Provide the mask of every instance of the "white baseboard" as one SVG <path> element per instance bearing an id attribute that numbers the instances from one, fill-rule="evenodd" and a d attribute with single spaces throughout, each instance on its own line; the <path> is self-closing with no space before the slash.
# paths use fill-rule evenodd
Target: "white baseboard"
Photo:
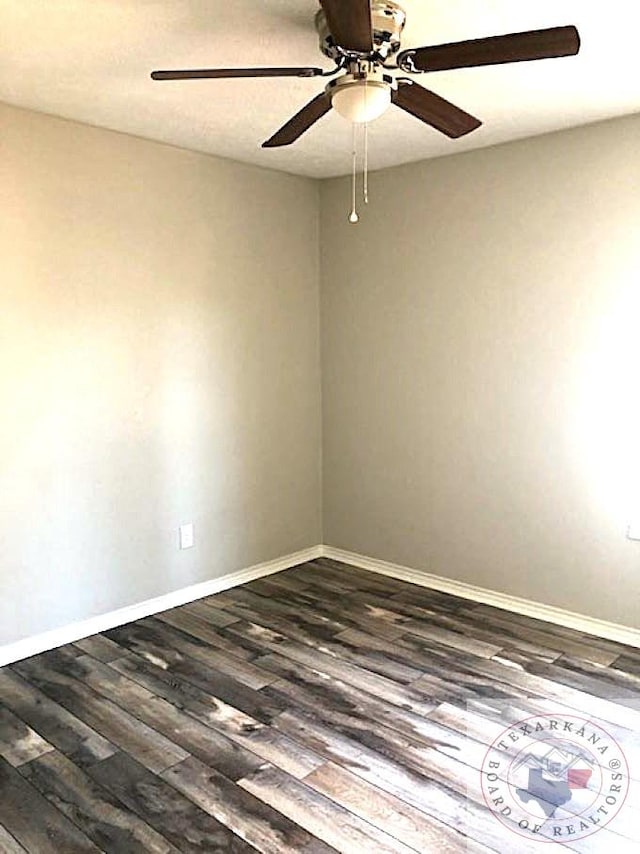
<path id="1" fill-rule="evenodd" d="M 322 546 L 323 556 L 367 570 L 492 606 L 565 627 L 630 646 L 640 647 L 640 630 L 586 616 L 522 598 L 475 586 L 462 582 L 328 546 Z"/>
<path id="2" fill-rule="evenodd" d="M 322 553 L 322 546 L 315 546 L 310 548 L 232 573 L 184 588 L 129 606 L 24 639 L 14 643 L 0 647 L 0 667 L 107 630 L 216 593 L 224 590 L 292 567 L 319 557 Z"/>
<path id="3" fill-rule="evenodd" d="M 608 622 L 540 603 L 479 587 L 329 546 L 318 545 L 280 558 L 197 584 L 101 615 L 27 638 L 0 648 L 0 667 L 25 658 L 190 602 L 323 556 L 370 571 L 534 618 L 623 644 L 640 648 L 640 630 Z"/>

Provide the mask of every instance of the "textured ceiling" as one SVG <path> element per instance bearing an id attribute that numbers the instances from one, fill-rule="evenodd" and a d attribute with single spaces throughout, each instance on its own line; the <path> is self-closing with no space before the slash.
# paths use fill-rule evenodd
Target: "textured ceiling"
<path id="1" fill-rule="evenodd" d="M 245 65 L 333 65 L 319 53 L 313 21 L 318 2 L 313 0 L 0 0 L 0 101 L 189 148 L 294 173 L 318 177 L 346 174 L 350 167 L 350 126 L 333 111 L 292 147 L 263 151 L 259 144 L 322 88 L 322 79 L 281 79 L 155 82 L 148 77 L 151 69 Z M 393 107 L 370 127 L 370 166 L 374 169 L 456 152 L 640 111 L 640 55 L 637 44 L 640 4 L 623 0 L 406 0 L 407 22 L 402 48 L 573 23 L 581 31 L 582 47 L 579 57 L 422 75 L 418 81 L 484 120 L 484 127 L 463 139 L 453 142 Z"/>

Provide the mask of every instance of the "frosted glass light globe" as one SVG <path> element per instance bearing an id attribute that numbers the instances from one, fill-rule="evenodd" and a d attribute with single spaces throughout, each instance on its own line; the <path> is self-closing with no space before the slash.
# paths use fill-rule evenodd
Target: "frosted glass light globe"
<path id="1" fill-rule="evenodd" d="M 332 105 L 338 113 L 350 122 L 359 123 L 370 122 L 382 115 L 387 109 L 391 102 L 391 87 L 385 83 L 374 81 L 357 80 L 347 85 L 342 85 L 332 93 Z"/>

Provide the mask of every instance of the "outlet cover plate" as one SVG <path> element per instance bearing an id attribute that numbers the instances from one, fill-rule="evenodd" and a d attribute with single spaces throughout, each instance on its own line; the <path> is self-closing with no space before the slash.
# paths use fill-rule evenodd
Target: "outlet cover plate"
<path id="1" fill-rule="evenodd" d="M 636 521 L 628 525 L 627 534 L 628 539 L 632 540 L 636 540 L 640 541 L 640 521 Z"/>
<path id="2" fill-rule="evenodd" d="M 187 523 L 179 527 L 179 549 L 187 549 L 194 546 L 194 527 L 193 523 Z"/>

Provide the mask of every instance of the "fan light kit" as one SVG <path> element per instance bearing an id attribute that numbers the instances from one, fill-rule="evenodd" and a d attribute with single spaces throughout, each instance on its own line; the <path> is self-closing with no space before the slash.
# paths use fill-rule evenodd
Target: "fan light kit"
<path id="1" fill-rule="evenodd" d="M 461 137 L 479 128 L 481 121 L 406 76 L 439 71 L 577 55 L 580 47 L 580 37 L 575 26 L 565 26 L 438 45 L 400 50 L 406 14 L 402 6 L 391 0 L 320 0 L 320 8 L 315 17 L 321 52 L 335 63 L 335 68 L 327 71 L 317 67 L 231 68 L 153 71 L 151 77 L 155 80 L 174 80 L 261 77 L 332 77 L 323 91 L 310 101 L 262 145 L 265 149 L 291 145 L 333 108 L 343 117 L 353 123 L 353 169 L 351 222 L 356 222 L 355 199 L 356 127 L 364 127 L 364 189 L 367 202 L 367 124 L 380 116 L 393 104 L 452 139 Z M 388 71 L 401 72 L 393 77 Z"/>
<path id="2" fill-rule="evenodd" d="M 330 95 L 332 107 L 344 118 L 355 123 L 368 123 L 381 116 L 391 104 L 391 95 L 393 78 L 376 70 L 369 72 L 355 73 L 348 73 L 328 83 L 327 90 Z"/>

